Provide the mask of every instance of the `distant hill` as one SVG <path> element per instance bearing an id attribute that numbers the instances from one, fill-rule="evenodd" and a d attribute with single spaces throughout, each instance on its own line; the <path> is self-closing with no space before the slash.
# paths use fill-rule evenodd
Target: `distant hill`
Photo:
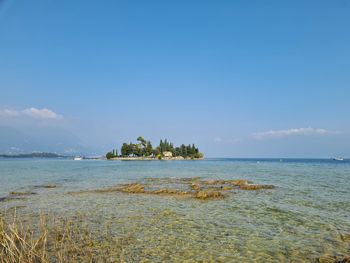
<path id="1" fill-rule="evenodd" d="M 37 153 L 19 154 L 0 154 L 0 157 L 5 158 L 57 158 L 66 157 L 55 153 L 48 153 L 42 152 L 44 153 Z"/>
<path id="2" fill-rule="evenodd" d="M 64 155 L 71 155 L 80 154 L 86 152 L 86 149 L 77 136 L 72 133 L 62 129 L 56 128 L 31 128 L 21 129 L 4 126 L 0 126 L 0 153 L 5 154 L 11 154 L 38 153 L 52 153 L 52 152 Z"/>

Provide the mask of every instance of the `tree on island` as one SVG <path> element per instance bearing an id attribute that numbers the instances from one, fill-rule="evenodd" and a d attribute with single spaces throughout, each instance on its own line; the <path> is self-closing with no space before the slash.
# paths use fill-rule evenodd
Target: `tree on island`
<path id="1" fill-rule="evenodd" d="M 199 150 L 194 144 L 188 145 L 183 144 L 178 147 L 174 147 L 173 143 L 169 142 L 166 138 L 164 141 L 161 139 L 159 144 L 160 145 L 153 149 L 151 142 L 146 140 L 141 135 L 137 139 L 137 143 L 135 144 L 131 142 L 129 143 L 123 143 L 121 149 L 121 157 L 148 157 L 157 158 L 161 159 L 166 152 L 171 152 L 172 157 L 180 157 L 194 159 L 203 158 L 203 154 L 199 152 Z M 110 151 L 106 154 L 106 158 L 110 159 L 118 157 L 118 149 Z"/>
<path id="2" fill-rule="evenodd" d="M 153 149 L 152 145 L 150 141 L 149 141 L 146 143 L 145 152 L 147 156 L 151 156 L 153 153 Z"/>
<path id="3" fill-rule="evenodd" d="M 117 149 L 113 149 L 113 150 L 107 153 L 106 156 L 107 159 L 110 159 L 118 157 L 118 150 Z"/>

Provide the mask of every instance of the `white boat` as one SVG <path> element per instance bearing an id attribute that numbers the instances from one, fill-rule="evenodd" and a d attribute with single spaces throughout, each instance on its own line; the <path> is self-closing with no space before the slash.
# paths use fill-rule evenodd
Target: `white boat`
<path id="1" fill-rule="evenodd" d="M 78 161 L 84 159 L 82 157 L 78 156 L 77 156 L 73 158 L 73 160 Z"/>
<path id="2" fill-rule="evenodd" d="M 338 161 L 342 161 L 345 159 L 341 157 L 334 157 L 333 160 Z"/>

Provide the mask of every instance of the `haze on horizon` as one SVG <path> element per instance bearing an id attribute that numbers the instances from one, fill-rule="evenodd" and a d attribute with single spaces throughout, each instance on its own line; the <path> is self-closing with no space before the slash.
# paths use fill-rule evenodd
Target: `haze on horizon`
<path id="1" fill-rule="evenodd" d="M 166 138 L 176 143 L 195 143 L 208 157 L 315 157 L 350 156 L 350 3 L 346 1 L 176 1 L 16 1 L 0 1 L 0 152 L 45 150 L 72 153 L 102 154 L 142 135 L 156 144 L 162 139 Z"/>

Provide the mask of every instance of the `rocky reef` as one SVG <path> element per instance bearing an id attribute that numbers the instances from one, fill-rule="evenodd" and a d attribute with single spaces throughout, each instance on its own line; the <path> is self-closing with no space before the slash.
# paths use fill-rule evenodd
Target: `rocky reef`
<path id="1" fill-rule="evenodd" d="M 204 200 L 211 199 L 223 198 L 225 197 L 224 194 L 219 191 L 208 191 L 202 190 L 204 191 L 200 191 L 196 192 L 194 196 L 195 198 Z"/>
<path id="2" fill-rule="evenodd" d="M 275 187 L 272 185 L 265 185 L 251 184 L 247 184 L 245 185 L 241 185 L 238 187 L 242 190 L 255 190 L 268 189 L 272 189 Z"/>
<path id="3" fill-rule="evenodd" d="M 58 186 L 54 184 L 44 184 L 42 185 L 38 185 L 34 187 L 37 188 L 48 188 L 48 189 L 52 188 L 56 188 Z"/>
<path id="4" fill-rule="evenodd" d="M 43 189 L 52 189 L 58 187 L 54 184 L 42 184 L 44 185 L 39 185 L 31 186 L 28 188 L 32 190 L 23 191 L 13 190 L 15 191 L 10 191 L 8 195 L 6 196 L 0 197 L 0 202 L 17 201 L 22 200 L 27 200 L 28 197 L 34 195 L 39 194 L 34 190 Z M 35 191 L 30 191 L 33 190 Z"/>
<path id="5" fill-rule="evenodd" d="M 118 192 L 130 194 L 161 195 L 162 196 L 187 197 L 202 200 L 222 199 L 227 197 L 227 193 L 237 190 L 254 190 L 273 189 L 274 185 L 266 185 L 254 184 L 250 181 L 243 179 L 224 180 L 214 179 L 203 179 L 199 177 L 191 177 L 189 178 L 147 178 L 142 181 L 128 184 L 124 184 L 109 188 L 100 189 L 76 192 L 72 192 L 72 194 L 80 194 L 89 192 L 100 193 L 105 193 Z"/>
<path id="6" fill-rule="evenodd" d="M 128 193 L 145 193 L 145 187 L 142 185 L 138 183 L 134 183 L 132 184 L 126 185 L 120 188 L 120 191 Z"/>

